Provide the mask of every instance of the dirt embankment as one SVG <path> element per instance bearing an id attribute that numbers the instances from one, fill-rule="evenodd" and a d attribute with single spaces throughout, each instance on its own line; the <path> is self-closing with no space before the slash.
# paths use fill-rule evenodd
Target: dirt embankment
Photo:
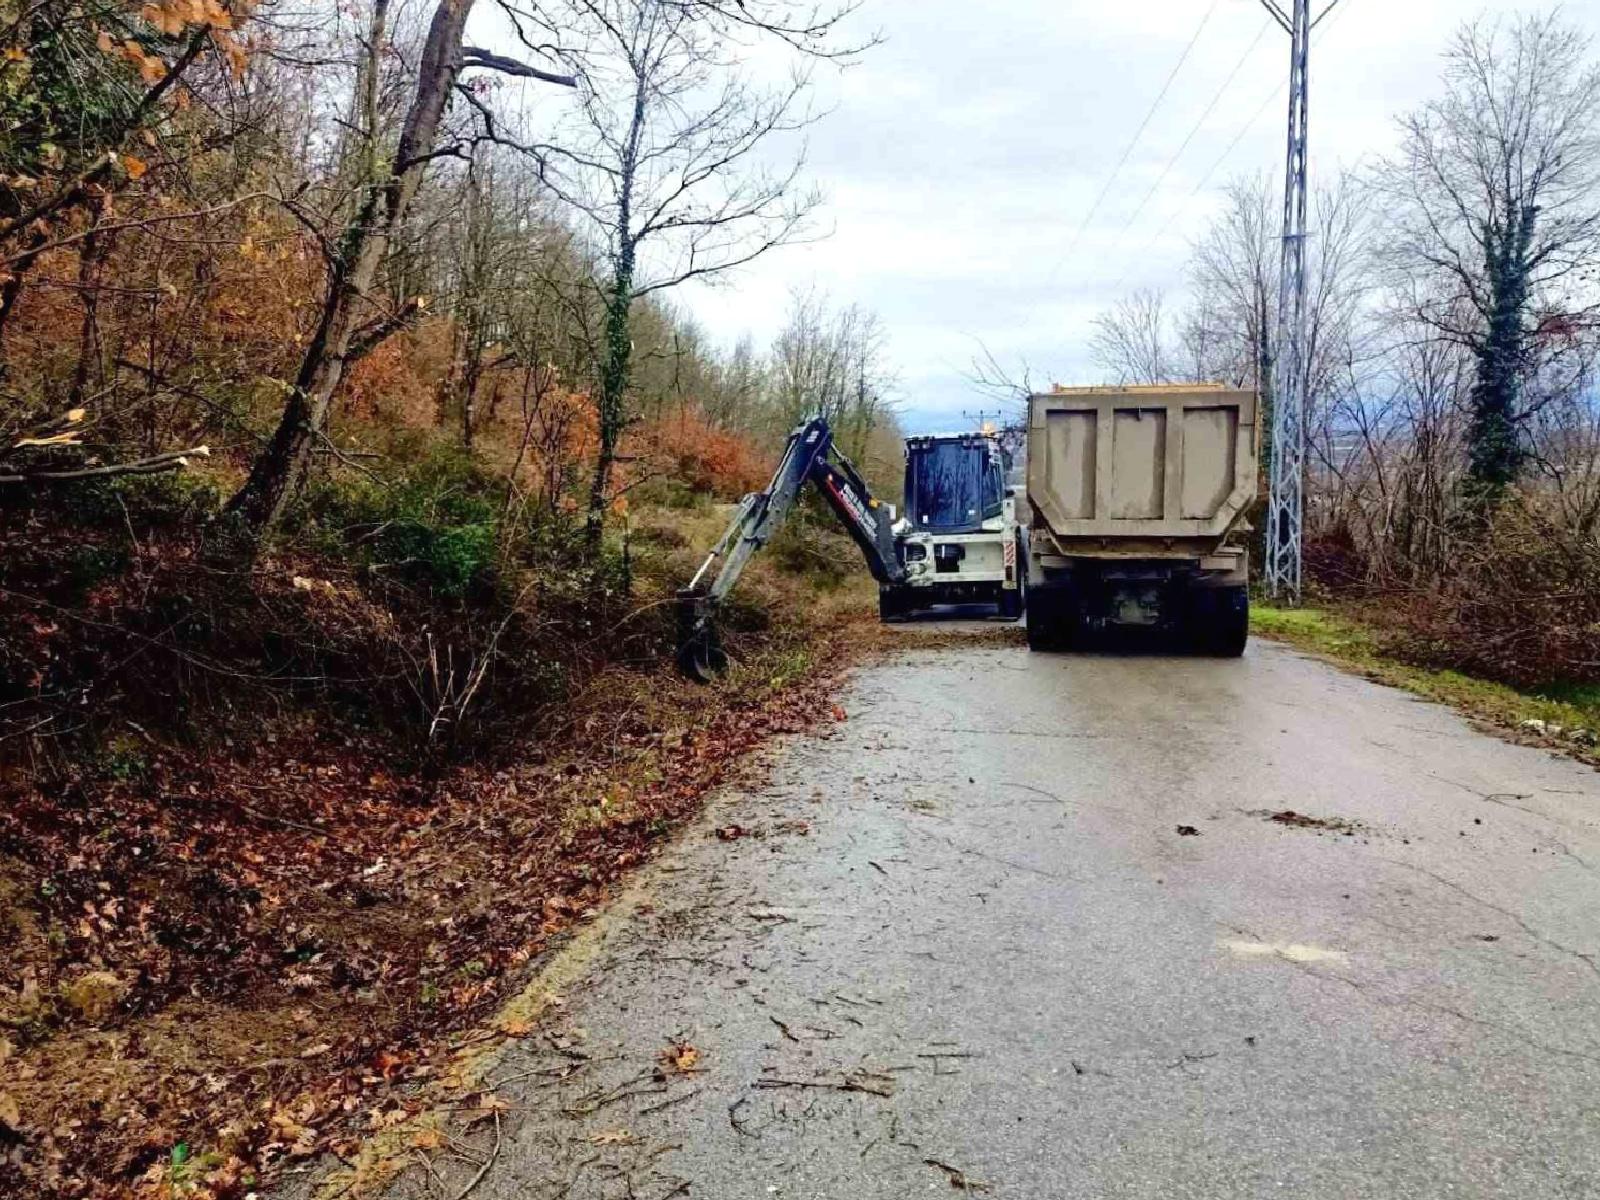
<path id="1" fill-rule="evenodd" d="M 675 678 L 663 657 L 626 656 L 587 675 L 564 703 L 550 706 L 513 747 L 464 765 L 439 767 L 390 730 L 313 696 L 227 691 L 208 656 L 208 708 L 158 720 L 124 708 L 99 712 L 96 738 L 45 760 L 12 759 L 0 798 L 0 1015 L 0 1193 L 42 1197 L 242 1196 L 295 1156 L 349 1152 L 362 1135 L 406 1120 L 418 1083 L 436 1078 L 464 1037 L 516 1037 L 516 1030 L 477 1030 L 562 932 L 605 903 L 617 881 L 770 738 L 836 719 L 830 695 L 842 670 L 882 640 L 863 594 L 757 572 L 748 589 L 733 674 L 709 690 Z M 92 604 L 54 618 L 41 633 L 62 653 Z"/>

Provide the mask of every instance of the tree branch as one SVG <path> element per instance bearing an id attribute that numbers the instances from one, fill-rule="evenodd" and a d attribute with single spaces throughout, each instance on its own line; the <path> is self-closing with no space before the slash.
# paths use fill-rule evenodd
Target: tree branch
<path id="1" fill-rule="evenodd" d="M 185 450 L 166 452 L 130 462 L 69 469 L 45 469 L 0 473 L 0 484 L 42 485 L 67 483 L 87 479 L 142 474 L 150 474 L 186 468 L 193 457 L 208 457 L 211 452 L 209 447 L 203 445 Z"/>
<path id="2" fill-rule="evenodd" d="M 534 79 L 556 85 L 575 88 L 578 84 L 575 76 L 549 72 L 478 47 L 463 47 L 460 67 L 464 69 L 479 67 L 518 77 Z"/>

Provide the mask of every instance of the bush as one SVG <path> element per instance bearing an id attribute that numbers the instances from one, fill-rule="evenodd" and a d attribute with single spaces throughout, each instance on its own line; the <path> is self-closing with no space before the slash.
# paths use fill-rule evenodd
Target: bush
<path id="1" fill-rule="evenodd" d="M 142 533 L 156 529 L 171 529 L 198 524 L 214 516 L 220 510 L 224 497 L 216 479 L 190 471 L 177 470 L 151 475 L 131 475 L 87 481 L 79 485 L 49 493 L 46 499 L 66 506 L 72 519 L 97 528 L 125 532 L 130 526 Z"/>
<path id="2" fill-rule="evenodd" d="M 859 549 L 840 528 L 836 519 L 815 496 L 808 495 L 773 539 L 769 551 L 774 562 L 782 569 L 790 573 L 811 576 L 821 587 L 837 588 L 852 573 L 865 570 Z"/>
<path id="3" fill-rule="evenodd" d="M 1454 668 L 1523 688 L 1600 683 L 1600 542 L 1554 517 L 1536 496 L 1517 495 L 1502 504 L 1479 536 L 1462 542 L 1454 555 L 1455 571 L 1433 587 L 1385 599 L 1386 623 L 1399 629 L 1397 650 L 1427 664 Z"/>
<path id="4" fill-rule="evenodd" d="M 681 492 L 707 494 L 724 499 L 737 499 L 766 485 L 773 467 L 749 439 L 712 425 L 695 407 L 685 407 L 680 413 L 646 425 L 639 436 L 651 457 L 659 461 Z"/>
<path id="5" fill-rule="evenodd" d="M 368 570 L 424 586 L 440 596 L 455 598 L 492 586 L 496 573 L 504 485 L 477 467 L 458 448 L 436 447 L 415 461 L 406 463 L 385 478 L 329 479 L 312 487 L 300 512 L 297 532 L 322 552 L 348 558 Z"/>

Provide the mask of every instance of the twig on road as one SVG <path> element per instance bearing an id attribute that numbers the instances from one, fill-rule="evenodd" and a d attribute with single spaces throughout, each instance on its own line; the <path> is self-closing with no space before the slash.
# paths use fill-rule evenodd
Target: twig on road
<path id="1" fill-rule="evenodd" d="M 728 1106 L 728 1118 L 731 1127 L 740 1135 L 759 1140 L 761 1134 L 751 1132 L 747 1124 L 738 1117 L 738 1110 L 743 1106 L 749 1103 L 749 1097 L 745 1096 L 738 1099 Z"/>
<path id="2" fill-rule="evenodd" d="M 651 1114 L 677 1105 L 692 1098 L 700 1093 L 702 1089 L 697 1087 L 677 1096 L 639 1110 L 639 1115 Z"/>
<path id="3" fill-rule="evenodd" d="M 861 1092 L 885 1098 L 892 1096 L 894 1088 L 893 1079 L 863 1073 L 854 1075 L 848 1075 L 839 1080 L 802 1080 L 779 1078 L 765 1078 L 756 1080 L 752 1086 L 763 1089 L 790 1087 L 804 1089 L 834 1090 L 844 1092 Z"/>
<path id="4" fill-rule="evenodd" d="M 958 1190 L 979 1192 L 992 1190 L 990 1184 L 972 1179 L 962 1170 L 934 1158 L 925 1158 L 924 1163 L 944 1172 L 952 1188 Z"/>
<path id="5" fill-rule="evenodd" d="M 475 1175 L 456 1196 L 454 1200 L 464 1200 L 484 1179 L 497 1161 L 502 1145 L 501 1123 L 499 1112 L 495 1110 L 494 1117 L 495 1141 L 490 1153 Z"/>

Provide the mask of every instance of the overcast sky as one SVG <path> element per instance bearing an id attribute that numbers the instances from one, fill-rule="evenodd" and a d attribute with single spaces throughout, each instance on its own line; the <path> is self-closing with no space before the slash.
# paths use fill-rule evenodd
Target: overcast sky
<path id="1" fill-rule="evenodd" d="M 881 31 L 886 40 L 841 75 L 819 76 L 819 92 L 832 111 L 809 135 L 809 173 L 828 198 L 821 220 L 832 234 L 816 244 L 778 251 L 714 289 L 691 286 L 677 296 L 714 337 L 731 342 L 746 331 L 764 345 L 781 325 L 791 288 L 816 287 L 838 303 L 859 303 L 879 313 L 887 330 L 907 430 L 953 427 L 983 402 L 964 377 L 981 343 L 1008 366 L 1027 360 L 1035 383 L 1098 381 L 1087 348 L 1090 318 L 1116 296 L 1142 286 L 1181 294 L 1188 245 L 1215 209 L 1217 188 L 1231 175 L 1266 170 L 1282 178 L 1288 38 L 1253 0 L 868 0 L 858 26 Z M 1470 15 L 1548 7 L 1532 0 L 1340 0 L 1313 44 L 1311 113 L 1313 176 L 1393 147 L 1395 117 L 1438 89 L 1439 53 L 1450 30 Z M 1092 220 L 1094 203 L 1197 29 L 1200 36 Z M 1568 0 L 1567 16 L 1600 35 L 1600 2 Z"/>

